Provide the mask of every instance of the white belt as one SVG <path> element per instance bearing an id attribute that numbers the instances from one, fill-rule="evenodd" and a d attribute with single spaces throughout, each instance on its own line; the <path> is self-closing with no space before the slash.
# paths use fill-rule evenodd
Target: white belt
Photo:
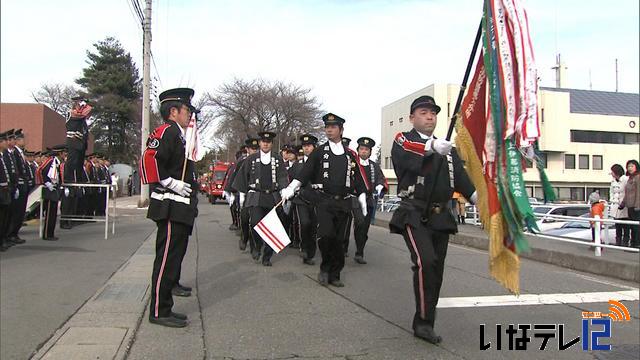
<path id="1" fill-rule="evenodd" d="M 190 203 L 190 198 L 171 193 L 158 193 L 155 192 L 151 193 L 151 198 L 158 200 L 163 201 L 166 199 L 182 203 L 189 205 Z"/>

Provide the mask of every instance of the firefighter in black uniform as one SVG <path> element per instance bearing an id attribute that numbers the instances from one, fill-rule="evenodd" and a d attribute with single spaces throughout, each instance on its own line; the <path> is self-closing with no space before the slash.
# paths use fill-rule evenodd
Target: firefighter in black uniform
<path id="1" fill-rule="evenodd" d="M 393 165 L 398 181 L 398 194 L 402 199 L 390 222 L 390 229 L 392 233 L 402 234 L 411 255 L 416 309 L 413 322 L 414 335 L 436 345 L 443 339 L 434 332 L 435 312 L 443 277 L 444 266 L 449 234 L 457 233 L 457 224 L 448 208 L 453 191 L 458 191 L 475 204 L 477 197 L 474 188 L 451 142 L 434 137 L 433 132 L 437 123 L 437 115 L 440 109 L 431 96 L 421 96 L 414 100 L 410 108 L 410 120 L 413 125 L 413 130 L 396 134 L 391 153 Z M 440 172 L 436 174 L 438 168 Z"/>
<path id="2" fill-rule="evenodd" d="M 83 173 L 84 158 L 88 143 L 88 138 L 89 132 L 87 122 L 92 110 L 92 106 L 87 103 L 86 99 L 81 96 L 77 96 L 72 99 L 74 103 L 66 122 L 66 142 L 68 154 L 67 159 L 64 164 L 63 183 L 78 183 Z M 72 217 L 77 214 L 78 202 L 82 192 L 81 188 L 77 187 L 66 187 L 63 194 L 61 208 L 62 216 Z M 61 221 L 61 228 L 70 229 L 72 226 L 72 221 Z"/>
<path id="3" fill-rule="evenodd" d="M 14 191 L 14 185 L 13 181 L 14 179 L 10 170 L 10 165 L 5 160 L 4 154 L 7 148 L 8 131 L 0 133 L 0 251 L 5 251 L 13 244 L 8 242 L 7 234 L 9 215 L 9 206 L 10 206 Z"/>
<path id="4" fill-rule="evenodd" d="M 235 199 L 235 195 L 231 189 L 231 185 L 230 181 L 234 173 L 237 166 L 238 161 L 243 158 L 246 154 L 246 147 L 247 146 L 243 145 L 240 150 L 236 152 L 235 157 L 235 162 L 231 163 L 226 172 L 223 185 L 223 197 L 229 204 L 232 221 L 231 225 L 229 227 L 229 231 L 235 231 L 239 229 L 239 210 L 236 203 Z"/>
<path id="5" fill-rule="evenodd" d="M 364 249 L 368 236 L 368 231 L 371 224 L 373 214 L 375 213 L 378 199 L 382 197 L 388 190 L 387 182 L 379 165 L 375 162 L 370 160 L 372 149 L 375 145 L 375 141 L 367 137 L 362 137 L 357 140 L 358 145 L 357 149 L 358 159 L 363 170 L 362 176 L 367 186 L 366 200 L 367 206 L 367 215 L 364 222 L 357 222 L 354 226 L 354 234 L 356 245 L 356 249 L 354 261 L 360 264 L 364 264 L 368 263 L 364 259 Z M 345 244 L 345 252 L 347 251 L 349 243 L 348 237 Z"/>
<path id="6" fill-rule="evenodd" d="M 283 225 L 291 240 L 290 248 L 300 249 L 300 238 L 296 235 L 293 217 L 291 202 L 283 205 L 282 221 Z M 281 151 L 288 176 L 289 181 L 293 180 L 293 176 L 295 175 L 296 154 L 293 146 L 289 144 L 282 145 Z"/>
<path id="7" fill-rule="evenodd" d="M 311 265 L 315 264 L 314 258 L 316 253 L 317 246 L 316 242 L 317 218 L 316 210 L 314 204 L 311 202 L 313 198 L 313 190 L 310 183 L 302 187 L 292 200 L 293 205 L 292 209 L 295 227 L 295 232 L 301 243 L 302 256 L 304 264 Z M 315 136 L 308 134 L 304 134 L 299 137 L 302 145 L 301 149 L 303 154 L 302 158 L 298 162 L 293 165 L 293 178 L 295 178 L 302 170 L 311 153 L 315 150 L 318 140 Z"/>
<path id="8" fill-rule="evenodd" d="M 9 154 L 15 170 L 16 183 L 14 197 L 12 200 L 10 208 L 10 217 L 7 236 L 10 242 L 17 244 L 25 243 L 25 241 L 19 237 L 19 232 L 23 224 L 26 208 L 29 190 L 29 184 L 31 180 L 30 175 L 30 170 L 24 155 L 24 134 L 22 129 L 18 129 L 13 132 L 13 141 L 11 142 L 7 151 Z"/>
<path id="9" fill-rule="evenodd" d="M 186 292 L 191 291 L 189 287 L 182 286 L 178 283 L 181 264 L 187 249 L 187 245 L 197 213 L 197 180 L 194 163 L 185 157 L 185 141 L 184 136 L 192 114 L 195 110 L 191 104 L 194 90 L 186 88 L 178 88 L 165 91 L 159 95 L 160 111 L 165 123 L 154 130 L 147 140 L 147 147 L 143 154 L 140 164 L 140 172 L 143 182 L 150 185 L 150 202 L 147 217 L 155 221 L 157 226 L 156 253 L 153 269 L 149 322 L 171 327 L 183 327 L 187 325 L 187 316 L 172 311 L 173 304 L 172 293 L 174 287 L 179 286 Z"/>
<path id="10" fill-rule="evenodd" d="M 363 220 L 362 215 L 366 215 L 366 198 L 363 180 L 358 169 L 357 155 L 341 142 L 345 120 L 334 114 L 329 113 L 323 116 L 325 131 L 328 141 L 320 146 L 311 153 L 301 172 L 295 177 L 290 186 L 283 190 L 282 195 L 285 199 L 291 199 L 297 189 L 304 185 L 312 184 L 314 198 L 310 201 L 316 204 L 318 223 L 318 244 L 322 257 L 318 279 L 319 283 L 324 286 L 330 284 L 337 287 L 343 287 L 344 283 L 340 280 L 340 274 L 344 266 L 344 239 L 349 214 L 359 207 L 363 211 L 355 213 Z M 359 195 L 354 197 L 354 193 Z"/>
<path id="11" fill-rule="evenodd" d="M 54 235 L 56 223 L 58 202 L 60 198 L 60 190 L 59 185 L 61 180 L 60 167 L 61 159 L 64 159 L 64 153 L 66 149 L 66 145 L 58 145 L 50 149 L 49 157 L 38 169 L 38 174 L 39 182 L 43 185 L 42 190 L 44 225 L 42 240 L 55 241 L 59 239 Z"/>
<path id="12" fill-rule="evenodd" d="M 230 179 L 230 189 L 236 194 L 234 200 L 237 204 L 239 211 L 240 234 L 239 247 L 243 252 L 246 248 L 247 243 L 249 243 L 251 255 L 253 254 L 255 249 L 255 242 L 253 239 L 249 220 L 250 216 L 248 208 L 244 207 L 240 200 L 239 192 L 235 185 L 235 179 L 241 171 L 247 157 L 257 152 L 259 147 L 257 138 L 248 138 L 245 142 L 247 151 L 246 156 L 240 160 L 239 160 L 234 173 Z"/>
<path id="13" fill-rule="evenodd" d="M 248 209 L 250 217 L 250 225 L 252 230 L 264 216 L 266 216 L 281 199 L 279 192 L 287 186 L 289 182 L 283 159 L 277 154 L 272 152 L 273 139 L 277 136 L 273 132 L 263 131 L 258 134 L 260 150 L 246 158 L 234 181 L 234 188 L 239 191 L 240 206 Z M 274 251 L 253 229 L 252 234 L 255 248 L 251 251 L 254 260 L 258 261 L 262 252 L 262 266 L 272 266 L 271 259 Z"/>

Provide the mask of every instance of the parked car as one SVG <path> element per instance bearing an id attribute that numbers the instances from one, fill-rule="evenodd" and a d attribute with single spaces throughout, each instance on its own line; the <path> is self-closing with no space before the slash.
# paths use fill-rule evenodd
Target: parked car
<path id="1" fill-rule="evenodd" d="M 388 199 L 383 200 L 385 201 L 384 202 L 380 201 L 379 203 L 378 210 L 381 211 L 386 212 L 390 212 L 394 211 L 399 207 L 401 199 L 400 197 L 392 197 Z"/>
<path id="2" fill-rule="evenodd" d="M 533 206 L 533 211 L 537 216 L 538 220 L 536 222 L 540 231 L 544 232 L 551 229 L 559 228 L 567 222 L 567 220 L 545 218 L 544 215 L 579 216 L 590 213 L 590 206 L 586 204 L 546 204 L 544 205 L 537 205 Z"/>
<path id="3" fill-rule="evenodd" d="M 591 242 L 592 238 L 590 222 L 584 221 L 568 221 L 558 228 L 548 230 L 542 233 L 545 235 L 564 237 Z M 615 243 L 615 226 L 609 226 L 607 230 L 604 227 L 601 232 L 601 243 Z M 590 217 L 589 213 L 579 216 L 586 218 Z"/>

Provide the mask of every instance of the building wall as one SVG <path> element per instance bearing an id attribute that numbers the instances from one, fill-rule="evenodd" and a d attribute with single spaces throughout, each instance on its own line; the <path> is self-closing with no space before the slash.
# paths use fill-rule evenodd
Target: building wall
<path id="1" fill-rule="evenodd" d="M 630 159 L 638 159 L 640 149 L 638 144 L 611 144 L 571 142 L 571 130 L 583 130 L 631 133 L 638 133 L 639 125 L 638 116 L 623 116 L 570 113 L 570 93 L 565 91 L 540 90 L 540 121 L 541 131 L 540 150 L 546 154 L 547 160 L 546 172 L 552 184 L 563 200 L 583 200 L 594 189 L 599 188 L 601 195 L 608 196 L 608 189 L 611 179 L 609 174 L 611 166 L 616 163 L 623 165 Z M 390 158 L 390 152 L 394 136 L 398 131 L 409 131 L 412 127 L 409 121 L 409 108 L 412 100 L 421 95 L 432 95 L 442 110 L 437 118 L 439 122 L 435 132 L 436 137 L 445 137 L 451 115 L 454 109 L 459 87 L 455 85 L 433 84 L 383 107 L 381 113 L 381 144 L 381 163 L 391 187 L 391 193 L 395 194 L 396 182 Z M 525 172 L 524 179 L 530 196 L 542 197 L 537 169 L 534 165 Z M 565 169 L 565 154 L 575 154 L 575 169 Z M 579 154 L 588 156 L 588 169 L 579 169 Z M 594 169 L 594 156 L 602 156 L 602 169 Z M 630 126 L 631 120 L 635 122 L 635 129 Z"/>

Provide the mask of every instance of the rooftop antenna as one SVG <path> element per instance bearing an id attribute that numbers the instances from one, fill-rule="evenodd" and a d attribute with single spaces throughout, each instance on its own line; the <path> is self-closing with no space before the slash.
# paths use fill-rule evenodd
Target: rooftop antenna
<path id="1" fill-rule="evenodd" d="M 618 60 L 616 57 L 615 62 L 615 92 L 618 92 L 618 84 L 619 86 L 618 77 L 618 73 L 619 75 L 618 68 Z"/>

